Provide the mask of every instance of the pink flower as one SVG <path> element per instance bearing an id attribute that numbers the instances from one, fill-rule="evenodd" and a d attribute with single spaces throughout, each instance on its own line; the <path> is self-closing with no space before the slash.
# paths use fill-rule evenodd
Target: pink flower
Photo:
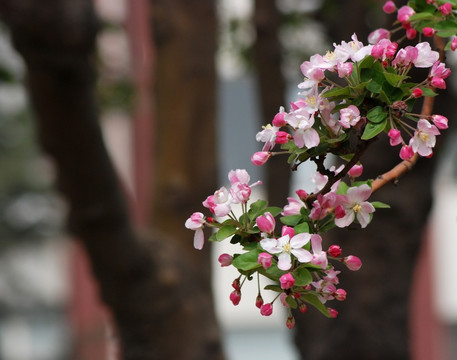
<path id="1" fill-rule="evenodd" d="M 268 253 L 264 252 L 263 252 L 258 255 L 258 257 L 257 262 L 262 265 L 263 268 L 266 269 L 270 268 L 272 264 L 272 255 Z"/>
<path id="2" fill-rule="evenodd" d="M 343 263 L 346 265 L 349 270 L 353 271 L 357 271 L 361 268 L 362 264 L 361 260 L 357 257 L 352 255 L 349 255 L 343 259 Z"/>
<path id="3" fill-rule="evenodd" d="M 418 49 L 414 47 L 410 46 L 406 46 L 408 47 L 403 48 L 398 51 L 396 56 L 394 60 L 392 61 L 392 65 L 396 67 L 401 66 L 408 66 L 416 60 L 418 56 Z"/>
<path id="4" fill-rule="evenodd" d="M 187 219 L 185 223 L 185 227 L 191 230 L 195 230 L 194 239 L 194 248 L 200 250 L 203 248 L 204 242 L 204 238 L 203 227 L 205 223 L 204 215 L 200 212 L 196 212 L 191 215 L 191 217 Z"/>
<path id="5" fill-rule="evenodd" d="M 305 201 L 308 196 L 308 194 L 305 190 L 301 189 L 300 189 L 296 191 L 296 193 L 300 199 L 300 200 Z"/>
<path id="6" fill-rule="evenodd" d="M 363 172 L 363 165 L 359 164 L 360 165 L 355 164 L 348 172 L 348 175 L 355 178 L 361 176 Z"/>
<path id="7" fill-rule="evenodd" d="M 443 79 L 445 79 L 451 74 L 451 70 L 450 69 L 445 67 L 445 64 L 439 61 L 438 61 L 434 63 L 430 71 L 430 75 L 431 77 L 435 77 Z"/>
<path id="8" fill-rule="evenodd" d="M 231 265 L 233 260 L 233 257 L 230 255 L 226 253 L 222 253 L 218 258 L 219 264 L 220 262 L 221 267 L 225 267 Z"/>
<path id="9" fill-rule="evenodd" d="M 412 96 L 415 98 L 419 98 L 423 96 L 423 91 L 419 88 L 415 88 L 412 92 Z"/>
<path id="10" fill-rule="evenodd" d="M 405 23 L 409 22 L 409 18 L 416 13 L 415 12 L 411 7 L 405 5 L 400 8 L 397 13 L 397 20 L 401 22 L 401 23 Z"/>
<path id="11" fill-rule="evenodd" d="M 259 166 L 260 166 L 266 163 L 271 156 L 272 156 L 270 152 L 262 151 L 263 152 L 258 152 L 254 153 L 251 157 L 251 161 L 254 165 Z"/>
<path id="12" fill-rule="evenodd" d="M 341 204 L 336 207 L 334 213 L 335 215 L 335 219 L 340 219 L 344 217 L 346 213 L 346 212 L 343 206 Z"/>
<path id="13" fill-rule="evenodd" d="M 286 125 L 286 121 L 284 119 L 285 111 L 284 107 L 280 107 L 280 109 L 278 113 L 275 116 L 272 122 L 273 126 L 279 128 Z"/>
<path id="14" fill-rule="evenodd" d="M 396 11 L 397 8 L 396 7 L 395 3 L 392 1 L 387 1 L 383 6 L 383 10 L 386 14 L 390 14 Z"/>
<path id="15" fill-rule="evenodd" d="M 451 42 L 451 50 L 454 51 L 457 49 L 457 37 L 454 37 Z"/>
<path id="16" fill-rule="evenodd" d="M 273 307 L 271 303 L 266 303 L 268 304 L 264 304 L 260 307 L 260 311 L 261 315 L 265 316 L 269 316 L 271 315 L 273 311 Z"/>
<path id="17" fill-rule="evenodd" d="M 333 192 L 329 192 L 324 195 L 320 194 L 318 195 L 317 199 L 313 202 L 312 207 L 310 214 L 310 218 L 313 220 L 321 220 L 327 215 L 329 210 L 335 206 L 337 198 L 337 195 Z"/>
<path id="18" fill-rule="evenodd" d="M 446 89 L 446 83 L 444 79 L 437 77 L 433 77 L 430 82 L 431 86 L 432 86 L 439 89 Z"/>
<path id="19" fill-rule="evenodd" d="M 274 232 L 275 226 L 275 219 L 271 213 L 269 212 L 265 212 L 264 215 L 257 217 L 256 222 L 257 225 L 260 231 L 268 234 L 272 234 Z"/>
<path id="20" fill-rule="evenodd" d="M 337 318 L 338 314 L 338 311 L 332 308 L 327 308 L 328 312 L 329 312 L 330 318 Z"/>
<path id="21" fill-rule="evenodd" d="M 231 292 L 229 297 L 233 304 L 233 305 L 237 306 L 239 303 L 241 299 L 241 292 L 238 290 L 233 290 L 235 291 Z"/>
<path id="22" fill-rule="evenodd" d="M 275 143 L 278 144 L 286 144 L 289 140 L 291 138 L 290 134 L 284 131 L 278 131 L 277 133 L 276 131 L 276 136 Z"/>
<path id="23" fill-rule="evenodd" d="M 227 215 L 231 210 L 231 205 L 232 199 L 229 192 L 225 187 L 222 187 L 214 193 L 215 194 L 210 196 L 203 202 L 203 206 L 207 207 L 213 213 L 218 217 L 222 217 Z"/>
<path id="24" fill-rule="evenodd" d="M 424 27 L 422 31 L 423 31 L 424 36 L 428 37 L 432 37 L 436 32 L 436 30 L 430 27 Z"/>
<path id="25" fill-rule="evenodd" d="M 349 62 L 344 62 L 346 63 L 338 63 L 337 66 L 337 72 L 339 77 L 342 78 L 346 77 L 351 75 L 353 70 L 353 64 Z"/>
<path id="26" fill-rule="evenodd" d="M 300 214 L 300 211 L 303 206 L 303 204 L 299 201 L 291 197 L 289 197 L 287 198 L 288 202 L 288 205 L 284 206 L 283 212 L 281 213 L 283 216 L 296 215 Z"/>
<path id="27" fill-rule="evenodd" d="M 430 44 L 427 42 L 420 42 L 422 43 L 418 43 L 415 47 L 418 51 L 418 53 L 417 57 L 413 62 L 413 63 L 416 67 L 423 68 L 427 68 L 432 66 L 439 58 L 439 53 L 435 51 L 432 50 Z"/>
<path id="28" fill-rule="evenodd" d="M 337 289 L 334 294 L 335 299 L 339 301 L 344 301 L 346 299 L 347 293 L 344 289 Z"/>
<path id="29" fill-rule="evenodd" d="M 307 305 L 303 303 L 300 303 L 299 307 L 299 311 L 302 313 L 306 313 L 308 308 L 307 309 Z"/>
<path id="30" fill-rule="evenodd" d="M 271 238 L 266 238 L 260 241 L 260 244 L 262 248 L 271 254 L 278 254 L 278 268 L 285 271 L 290 269 L 292 265 L 291 255 L 293 255 L 297 258 L 299 262 L 304 263 L 311 261 L 313 257 L 310 252 L 302 248 L 311 240 L 311 235 L 307 233 L 301 233 L 290 238 L 289 233 L 277 239 Z"/>
<path id="31" fill-rule="evenodd" d="M 370 33 L 368 37 L 368 42 L 373 45 L 378 43 L 380 40 L 385 39 L 390 39 L 390 32 L 387 30 L 383 28 L 379 28 Z"/>
<path id="32" fill-rule="evenodd" d="M 279 278 L 281 289 L 283 289 L 283 290 L 292 288 L 295 282 L 295 280 L 292 275 L 291 273 L 286 273 Z"/>
<path id="33" fill-rule="evenodd" d="M 410 40 L 414 39 L 417 35 L 417 31 L 413 28 L 408 28 L 406 31 L 406 37 Z"/>
<path id="34" fill-rule="evenodd" d="M 342 250 L 340 246 L 338 245 L 331 245 L 328 250 L 328 254 L 333 257 L 337 258 L 338 257 L 342 254 Z"/>
<path id="35" fill-rule="evenodd" d="M 288 295 L 284 292 L 282 292 L 279 297 L 281 303 L 284 307 L 288 308 L 289 306 L 289 304 L 287 302 Z"/>
<path id="36" fill-rule="evenodd" d="M 411 159 L 413 157 L 414 153 L 411 146 L 407 145 L 403 145 L 401 149 L 399 155 L 401 159 L 407 161 Z"/>
<path id="37" fill-rule="evenodd" d="M 441 115 L 433 115 L 432 114 L 431 119 L 435 126 L 439 129 L 447 129 L 448 127 L 448 119 L 445 117 Z"/>
<path id="38" fill-rule="evenodd" d="M 311 234 L 311 242 L 313 253 L 313 258 L 310 262 L 314 265 L 319 266 L 323 269 L 326 269 L 328 265 L 327 253 L 323 251 L 322 250 L 322 240 L 321 236 L 317 234 L 313 234 L 312 236 Z"/>
<path id="39" fill-rule="evenodd" d="M 417 128 L 413 137 L 410 142 L 412 150 L 422 156 L 428 156 L 432 154 L 432 149 L 435 145 L 436 141 L 436 135 L 439 135 L 440 133 L 436 126 L 431 124 L 425 119 L 420 119 L 417 124 Z"/>
<path id="40" fill-rule="evenodd" d="M 350 225 L 356 217 L 362 228 L 366 227 L 370 221 L 370 213 L 374 212 L 375 208 L 370 203 L 366 201 L 371 195 L 371 188 L 366 184 L 356 187 L 352 187 L 347 190 L 346 197 L 341 204 L 344 208 L 346 213 L 343 217 L 339 219 L 335 219 L 336 226 L 341 227 L 345 227 Z"/>
<path id="41" fill-rule="evenodd" d="M 360 113 L 359 109 L 355 106 L 353 105 L 349 105 L 349 106 L 340 110 L 340 118 L 339 123 L 345 128 L 350 128 L 351 126 L 355 126 L 359 121 L 361 117 L 360 118 Z"/>
<path id="42" fill-rule="evenodd" d="M 452 4 L 450 3 L 445 3 L 439 7 L 439 9 L 444 17 L 451 14 L 452 12 Z"/>
<path id="43" fill-rule="evenodd" d="M 263 130 L 257 133 L 256 136 L 256 140 L 259 142 L 263 142 L 265 143 L 262 149 L 262 151 L 268 151 L 273 149 L 275 145 L 276 133 L 278 132 L 279 128 L 275 126 L 272 126 L 269 124 L 265 126 L 263 126 Z"/>
<path id="44" fill-rule="evenodd" d="M 391 146 L 395 146 L 401 144 L 403 141 L 401 134 L 401 132 L 397 129 L 392 128 L 388 133 L 388 137 L 390 138 L 390 144 Z"/>

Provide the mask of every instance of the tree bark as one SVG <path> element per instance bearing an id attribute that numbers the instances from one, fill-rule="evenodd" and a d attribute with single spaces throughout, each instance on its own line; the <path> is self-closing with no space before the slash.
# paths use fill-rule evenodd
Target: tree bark
<path id="1" fill-rule="evenodd" d="M 212 315 L 211 298 L 208 292 L 208 274 L 202 277 L 202 273 L 208 273 L 208 261 L 201 255 L 201 265 L 197 268 L 194 260 L 188 257 L 183 245 L 184 239 L 172 231 L 173 227 L 184 227 L 182 219 L 161 228 L 164 232 L 160 233 L 156 230 L 140 238 L 132 228 L 123 194 L 105 148 L 99 126 L 94 85 L 94 42 L 98 24 L 90 0 L 50 0 L 37 2 L 32 0 L 1 0 L 0 13 L 10 28 L 14 43 L 26 62 L 28 84 L 31 100 L 36 112 L 38 132 L 42 146 L 55 160 L 58 173 L 58 186 L 69 202 L 70 210 L 69 219 L 70 229 L 82 242 L 88 254 L 94 274 L 99 284 L 101 298 L 111 309 L 121 344 L 122 358 L 127 359 L 222 359 L 218 330 Z M 180 155 L 190 163 L 204 163 L 198 158 L 189 159 L 186 151 Z M 189 89 L 179 96 L 180 103 L 186 98 Z M 191 236 L 186 232 L 186 241 L 191 244 Z M 174 128 L 173 123 L 168 123 L 167 127 Z"/>

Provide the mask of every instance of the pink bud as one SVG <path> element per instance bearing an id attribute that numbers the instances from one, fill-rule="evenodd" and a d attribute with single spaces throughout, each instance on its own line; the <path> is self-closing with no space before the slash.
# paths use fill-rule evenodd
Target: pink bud
<path id="1" fill-rule="evenodd" d="M 337 299 L 339 301 L 344 301 L 346 298 L 347 294 L 345 290 L 343 289 L 337 289 L 333 295 L 334 295 L 335 299 Z"/>
<path id="2" fill-rule="evenodd" d="M 354 165 L 348 172 L 349 176 L 354 177 L 354 178 L 357 177 L 361 176 L 363 172 L 363 165 L 359 164 L 361 165 Z"/>
<path id="3" fill-rule="evenodd" d="M 296 193 L 300 199 L 300 200 L 305 201 L 308 196 L 308 195 L 306 191 L 302 189 L 300 189 L 296 191 Z"/>
<path id="4" fill-rule="evenodd" d="M 329 312 L 330 318 L 336 318 L 338 315 L 338 311 L 332 308 L 327 308 L 328 312 Z"/>
<path id="5" fill-rule="evenodd" d="M 433 77 L 430 83 L 433 87 L 440 89 L 446 89 L 446 85 L 445 80 L 439 77 Z"/>
<path id="6" fill-rule="evenodd" d="M 391 146 L 395 146 L 401 144 L 403 141 L 401 136 L 401 132 L 397 129 L 392 128 L 388 133 L 388 137 L 390 138 L 390 144 Z"/>
<path id="7" fill-rule="evenodd" d="M 417 32 L 414 28 L 410 28 L 406 30 L 406 37 L 410 40 L 414 39 L 416 37 L 417 33 Z"/>
<path id="8" fill-rule="evenodd" d="M 338 75 L 340 78 L 343 78 L 351 75 L 353 70 L 353 64 L 349 62 L 345 63 L 340 63 L 340 61 L 337 65 L 337 69 Z"/>
<path id="9" fill-rule="evenodd" d="M 218 260 L 222 267 L 228 266 L 232 264 L 233 258 L 232 256 L 226 253 L 224 253 L 219 256 Z"/>
<path id="10" fill-rule="evenodd" d="M 457 37 L 454 37 L 451 43 L 451 50 L 454 51 L 457 49 Z"/>
<path id="11" fill-rule="evenodd" d="M 379 28 L 370 33 L 368 37 L 368 42 L 371 44 L 377 44 L 380 40 L 385 39 L 389 39 L 390 37 L 390 32 L 387 30 L 383 28 Z"/>
<path id="12" fill-rule="evenodd" d="M 347 266 L 348 269 L 352 271 L 356 271 L 360 269 L 362 265 L 362 264 L 361 260 L 357 257 L 352 255 L 349 255 L 343 259 L 343 263 Z"/>
<path id="13" fill-rule="evenodd" d="M 255 306 L 260 309 L 264 302 L 262 297 L 259 293 L 258 296 L 256 298 Z"/>
<path id="14" fill-rule="evenodd" d="M 276 133 L 275 143 L 277 144 L 286 144 L 289 140 L 291 138 L 290 134 L 284 131 L 279 131 L 277 132 Z"/>
<path id="15" fill-rule="evenodd" d="M 386 54 L 385 54 L 387 58 L 392 59 L 394 56 L 396 52 L 398 47 L 398 43 L 394 42 L 390 44 L 389 44 L 386 49 Z"/>
<path id="16" fill-rule="evenodd" d="M 295 324 L 295 318 L 293 316 L 289 316 L 286 321 L 286 324 L 287 328 L 292 329 L 294 328 Z"/>
<path id="17" fill-rule="evenodd" d="M 279 278 L 281 289 L 286 290 L 284 289 L 289 289 L 294 286 L 295 280 L 290 272 L 288 273 L 283 275 Z"/>
<path id="18" fill-rule="evenodd" d="M 419 98 L 423 96 L 423 91 L 419 88 L 415 88 L 412 93 L 412 96 L 415 98 Z"/>
<path id="19" fill-rule="evenodd" d="M 414 152 L 411 146 L 407 145 L 404 145 L 401 149 L 399 154 L 401 159 L 404 160 L 409 160 L 413 157 L 414 153 Z"/>
<path id="20" fill-rule="evenodd" d="M 271 303 L 266 303 L 268 304 L 264 304 L 260 307 L 260 311 L 261 315 L 265 316 L 269 316 L 271 315 L 273 311 L 273 307 Z"/>
<path id="21" fill-rule="evenodd" d="M 236 306 L 239 304 L 239 303 L 241 299 L 241 292 L 237 290 L 234 290 L 234 291 L 230 293 L 230 299 L 235 307 Z"/>
<path id="22" fill-rule="evenodd" d="M 271 156 L 272 156 L 270 152 L 262 151 L 261 152 L 257 152 L 252 155 L 251 157 L 251 161 L 254 165 L 259 166 L 260 166 L 266 163 Z"/>
<path id="23" fill-rule="evenodd" d="M 450 3 L 446 3 L 439 7 L 440 12 L 441 10 L 442 15 L 446 16 L 452 13 L 452 4 Z"/>
<path id="24" fill-rule="evenodd" d="M 392 1 L 387 1 L 384 5 L 382 9 L 386 14 L 390 14 L 396 11 L 396 6 L 394 2 Z"/>
<path id="25" fill-rule="evenodd" d="M 281 236 L 289 235 L 289 238 L 292 238 L 295 234 L 295 230 L 291 227 L 285 225 L 282 227 Z"/>
<path id="26" fill-rule="evenodd" d="M 342 254 L 342 250 L 340 246 L 336 245 L 331 245 L 328 250 L 328 254 L 333 257 L 338 257 Z"/>
<path id="27" fill-rule="evenodd" d="M 433 115 L 432 114 L 431 119 L 436 127 L 439 129 L 447 129 L 448 127 L 448 119 L 445 117 L 441 115 Z"/>
<path id="28" fill-rule="evenodd" d="M 256 218 L 256 223 L 260 231 L 266 233 L 270 234 L 274 232 L 275 226 L 275 219 L 271 213 L 269 212 L 265 212 L 265 214 Z"/>
<path id="29" fill-rule="evenodd" d="M 284 292 L 282 292 L 279 297 L 281 304 L 285 307 L 289 307 L 289 305 L 287 301 L 288 295 Z"/>
<path id="30" fill-rule="evenodd" d="M 240 291 L 241 286 L 240 284 L 240 280 L 241 279 L 237 278 L 232 282 L 232 286 L 235 290 Z"/>
<path id="31" fill-rule="evenodd" d="M 346 212 L 343 206 L 342 205 L 338 205 L 335 209 L 334 214 L 335 214 L 335 218 L 338 219 L 343 218 L 346 214 Z"/>
<path id="32" fill-rule="evenodd" d="M 308 308 L 306 307 L 308 306 L 303 303 L 300 303 L 299 307 L 299 311 L 302 313 L 306 313 L 306 312 Z"/>
<path id="33" fill-rule="evenodd" d="M 422 31 L 423 31 L 424 36 L 428 37 L 432 37 L 436 32 L 435 29 L 434 29 L 430 27 L 424 27 Z"/>
<path id="34" fill-rule="evenodd" d="M 277 127 L 279 128 L 286 125 L 287 124 L 284 118 L 284 117 L 286 113 L 285 113 L 282 108 L 275 116 L 272 122 L 272 125 Z"/>
<path id="35" fill-rule="evenodd" d="M 415 14 L 415 10 L 410 7 L 405 5 L 400 8 L 397 13 L 397 19 L 402 23 L 408 23 L 411 16 Z"/>
<path id="36" fill-rule="evenodd" d="M 268 269 L 272 264 L 272 255 L 268 253 L 264 252 L 263 252 L 258 255 L 258 259 L 257 262 L 262 265 L 262 266 L 264 269 Z"/>

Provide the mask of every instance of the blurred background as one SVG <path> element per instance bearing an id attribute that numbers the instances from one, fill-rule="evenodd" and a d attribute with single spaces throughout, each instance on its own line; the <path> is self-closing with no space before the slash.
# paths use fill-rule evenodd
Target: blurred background
<path id="1" fill-rule="evenodd" d="M 380 200 L 391 204 L 394 209 L 371 224 L 372 229 L 359 235 L 343 232 L 331 235 L 364 260 L 363 274 L 350 274 L 341 281 L 349 294 L 346 302 L 339 307 L 340 317 L 336 320 L 319 319 L 311 314 L 297 315 L 297 327 L 292 332 L 286 328 L 284 314 L 277 310 L 271 318 L 261 317 L 254 307 L 257 286 L 252 283 L 252 294 L 246 289 L 239 307 L 234 307 L 229 300 L 230 286 L 236 274 L 229 269 L 218 267 L 217 255 L 232 251 L 220 243 L 212 247 L 212 282 L 216 313 L 221 330 L 223 347 L 228 360 L 261 359 L 345 359 L 349 358 L 378 359 L 427 359 L 450 360 L 457 356 L 457 292 L 453 279 L 457 220 L 457 151 L 453 135 L 449 134 L 434 158 L 425 160 L 431 164 L 407 174 L 391 192 L 380 190 Z M 14 51 L 8 26 L 0 26 L 0 359 L 13 360 L 116 359 L 117 345 L 109 314 L 98 298 L 98 290 L 82 245 L 64 231 L 69 206 L 55 189 L 56 171 L 52 160 L 41 151 L 36 139 L 34 116 L 24 85 L 27 71 L 22 58 Z M 261 125 L 270 122 L 280 106 L 294 100 L 301 77 L 298 66 L 313 53 L 323 53 L 335 42 L 348 41 L 354 31 L 364 43 L 369 31 L 393 22 L 380 11 L 383 1 L 257 0 L 218 0 L 215 6 L 217 51 L 213 54 L 217 71 L 215 105 L 215 171 L 218 187 L 228 183 L 227 174 L 230 169 L 246 168 L 254 181 L 261 179 L 267 184 L 254 197 L 268 196 L 272 205 L 285 206 L 285 196 L 308 186 L 308 177 L 314 169 L 302 167 L 288 179 L 288 167 L 274 162 L 266 168 L 256 168 L 250 162 L 250 155 L 259 149 L 254 137 Z M 164 37 L 161 31 L 173 33 L 173 28 L 161 29 L 154 21 L 164 8 L 160 1 L 134 0 L 94 0 L 93 4 L 101 21 L 96 43 L 97 95 L 100 121 L 105 141 L 129 199 L 133 219 L 140 228 L 149 216 L 150 180 L 159 174 L 152 169 L 162 154 L 154 149 L 160 126 L 160 99 L 154 101 L 154 85 L 160 83 L 159 75 L 170 70 L 161 66 Z M 456 78 L 452 77 L 446 98 L 437 103 L 437 112 L 449 117 L 452 130 Z M 398 161 L 395 153 L 389 160 L 367 159 L 366 168 L 373 164 L 374 177 Z M 176 106 L 185 103 L 192 89 L 176 87 L 174 91 Z M 195 116 L 212 106 L 201 99 Z M 192 128 L 183 136 L 198 137 L 199 128 Z M 188 54 L 180 54 L 184 59 L 199 48 L 187 45 Z M 202 211 L 200 202 L 191 204 L 192 211 Z M 457 61 L 453 54 L 449 54 L 447 61 L 452 65 Z M 206 21 L 196 12 L 192 21 Z M 192 234 L 186 232 L 186 242 L 191 242 Z"/>

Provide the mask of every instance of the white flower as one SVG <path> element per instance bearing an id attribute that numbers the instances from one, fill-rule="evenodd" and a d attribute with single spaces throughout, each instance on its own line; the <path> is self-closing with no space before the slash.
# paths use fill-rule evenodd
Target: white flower
<path id="1" fill-rule="evenodd" d="M 370 221 L 370 214 L 376 210 L 373 205 L 366 201 L 371 194 L 371 188 L 366 183 L 358 187 L 353 187 L 349 188 L 346 195 L 343 199 L 341 203 L 345 211 L 345 215 L 341 218 L 335 220 L 335 225 L 341 228 L 348 226 L 357 218 L 362 228 L 366 227 Z"/>

